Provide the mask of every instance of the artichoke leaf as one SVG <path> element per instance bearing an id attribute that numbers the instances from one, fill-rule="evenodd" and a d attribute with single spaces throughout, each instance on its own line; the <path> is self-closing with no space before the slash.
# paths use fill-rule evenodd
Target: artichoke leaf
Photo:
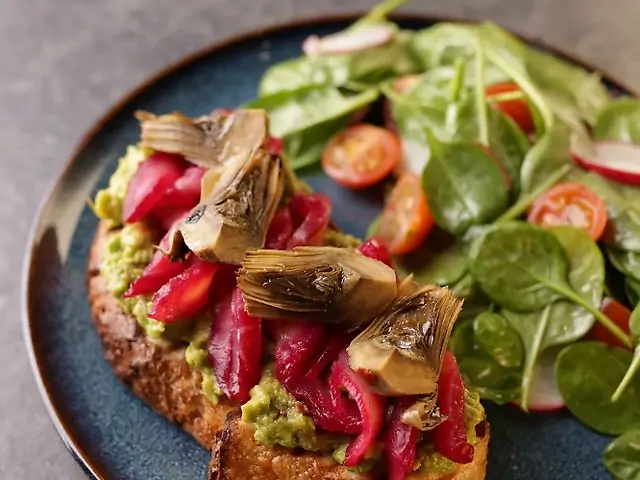
<path id="1" fill-rule="evenodd" d="M 369 379 L 371 388 L 383 395 L 395 396 L 400 395 L 429 395 L 437 391 L 437 383 L 440 373 L 442 362 L 453 326 L 461 310 L 463 301 L 457 299 L 449 289 L 433 285 L 417 286 L 411 277 L 407 277 L 400 286 L 396 300 L 377 316 L 369 326 L 352 341 L 348 349 L 350 367 L 357 372 L 362 372 Z"/>
<path id="2" fill-rule="evenodd" d="M 245 162 L 254 156 L 258 149 L 264 146 L 268 138 L 269 124 L 266 111 L 258 109 L 243 109 L 228 113 L 217 113 L 197 118 L 189 118 L 179 112 L 158 116 L 142 111 L 135 112 L 141 126 L 141 135 L 140 146 L 151 148 L 158 151 L 183 155 L 190 162 L 206 168 L 218 168 L 225 165 L 237 157 L 245 158 Z"/>
<path id="3" fill-rule="evenodd" d="M 404 412 L 401 418 L 402 422 L 415 428 L 422 431 L 428 431 L 434 429 L 448 418 L 447 416 L 442 414 L 437 404 L 437 389 L 419 400 Z"/>
<path id="4" fill-rule="evenodd" d="M 264 318 L 283 318 L 330 323 L 341 323 L 353 328 L 369 322 L 396 298 L 397 284 L 394 270 L 380 262 L 366 257 L 352 248 L 322 247 L 297 247 L 293 251 L 261 250 L 248 252 L 238 273 L 238 283 L 245 299 L 245 308 L 249 314 Z"/>

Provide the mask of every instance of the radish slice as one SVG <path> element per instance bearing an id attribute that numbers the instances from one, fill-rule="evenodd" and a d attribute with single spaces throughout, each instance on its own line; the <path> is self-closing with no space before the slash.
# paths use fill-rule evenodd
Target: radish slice
<path id="1" fill-rule="evenodd" d="M 392 41 L 394 31 L 388 25 L 372 25 L 348 30 L 320 38 L 320 37 L 313 35 L 307 38 L 303 43 L 302 48 L 305 54 L 310 55 L 335 54 L 353 53 L 382 45 Z"/>
<path id="2" fill-rule="evenodd" d="M 554 348 L 543 352 L 536 363 L 533 373 L 530 389 L 529 406 L 531 411 L 551 411 L 558 410 L 564 407 L 565 403 L 556 385 L 555 370 L 555 365 L 559 350 Z"/>
<path id="3" fill-rule="evenodd" d="M 418 142 L 404 138 L 401 138 L 401 146 L 403 155 L 403 159 L 400 166 L 397 170 L 397 175 L 406 171 L 412 172 L 420 177 L 429 157 L 429 152 L 428 148 Z"/>
<path id="4" fill-rule="evenodd" d="M 577 148 L 575 144 L 572 148 L 572 153 L 574 158 L 577 163 L 588 170 L 592 170 L 608 178 L 624 183 L 636 185 L 640 183 L 640 144 L 636 144 L 612 141 L 599 141 L 594 143 L 590 149 L 587 148 L 583 145 Z"/>

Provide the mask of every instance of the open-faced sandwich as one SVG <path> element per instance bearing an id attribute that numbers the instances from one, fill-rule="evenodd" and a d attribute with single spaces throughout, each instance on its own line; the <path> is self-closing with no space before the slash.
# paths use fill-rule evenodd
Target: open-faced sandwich
<path id="1" fill-rule="evenodd" d="M 97 193 L 94 208 L 101 221 L 93 243 L 88 273 L 88 287 L 93 317 L 108 359 L 118 376 L 158 413 L 179 424 L 205 448 L 212 450 L 211 479 L 345 479 L 349 478 L 484 479 L 489 431 L 479 397 L 465 388 L 454 357 L 447 349 L 450 333 L 463 304 L 447 288 L 416 283 L 411 276 L 398 278 L 385 248 L 373 239 L 364 243 L 337 230 L 331 222 L 331 200 L 312 191 L 289 170 L 278 140 L 270 137 L 267 114 L 261 109 L 215 112 L 195 120 L 177 113 L 159 116 L 138 112 L 142 132 L 139 145 L 129 147 L 107 187 Z"/>

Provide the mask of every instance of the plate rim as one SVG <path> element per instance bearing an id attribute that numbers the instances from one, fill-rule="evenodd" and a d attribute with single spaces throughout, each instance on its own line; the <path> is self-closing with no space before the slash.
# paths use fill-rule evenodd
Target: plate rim
<path id="1" fill-rule="evenodd" d="M 362 16 L 366 12 L 358 11 L 316 16 L 307 16 L 291 20 L 287 20 L 245 30 L 238 34 L 227 36 L 189 53 L 157 70 L 134 87 L 127 91 L 107 108 L 104 113 L 89 126 L 80 137 L 68 158 L 47 189 L 39 204 L 29 231 L 26 254 L 22 265 L 21 298 L 21 316 L 23 340 L 25 344 L 32 374 L 35 379 L 40 396 L 58 435 L 71 455 L 85 472 L 96 480 L 106 480 L 111 477 L 98 469 L 97 463 L 87 452 L 62 419 L 54 400 L 48 381 L 43 374 L 42 361 L 34 345 L 32 318 L 33 302 L 32 284 L 36 267 L 35 254 L 37 237 L 42 225 L 43 213 L 54 193 L 63 183 L 71 167 L 106 125 L 117 117 L 138 97 L 158 83 L 185 68 L 211 55 L 241 43 L 287 30 L 319 26 L 329 23 L 351 22 Z M 510 28 L 507 30 L 529 44 L 600 75 L 602 79 L 635 97 L 640 96 L 640 90 L 632 88 L 622 81 L 575 54 L 569 53 L 542 40 L 523 35 Z M 434 14 L 409 12 L 392 14 L 388 18 L 398 21 L 414 21 L 434 24 L 444 22 L 473 24 L 480 21 L 467 18 Z"/>

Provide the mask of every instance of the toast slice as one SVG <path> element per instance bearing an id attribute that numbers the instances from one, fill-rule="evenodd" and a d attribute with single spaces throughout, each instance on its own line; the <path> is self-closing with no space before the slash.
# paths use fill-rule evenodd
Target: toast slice
<path id="1" fill-rule="evenodd" d="M 105 242 L 109 234 L 106 222 L 100 222 L 91 247 L 87 276 L 87 287 L 93 321 L 101 339 L 106 357 L 118 377 L 132 388 L 134 392 L 158 413 L 171 421 L 181 425 L 202 447 L 213 450 L 209 478 L 218 480 L 271 479 L 341 480 L 375 478 L 370 474 L 360 474 L 336 463 L 330 458 L 311 452 L 297 452 L 280 446 L 270 447 L 262 445 L 254 440 L 252 426 L 239 420 L 239 407 L 223 398 L 217 405 L 212 404 L 201 391 L 201 374 L 190 368 L 185 359 L 184 348 L 148 338 L 134 317 L 124 313 L 115 297 L 107 289 L 106 284 L 99 272 Z M 446 476 L 413 474 L 406 478 L 414 480 L 482 480 L 485 476 L 489 435 L 488 430 L 476 445 L 476 453 L 472 464 L 460 466 L 457 471 Z"/>

